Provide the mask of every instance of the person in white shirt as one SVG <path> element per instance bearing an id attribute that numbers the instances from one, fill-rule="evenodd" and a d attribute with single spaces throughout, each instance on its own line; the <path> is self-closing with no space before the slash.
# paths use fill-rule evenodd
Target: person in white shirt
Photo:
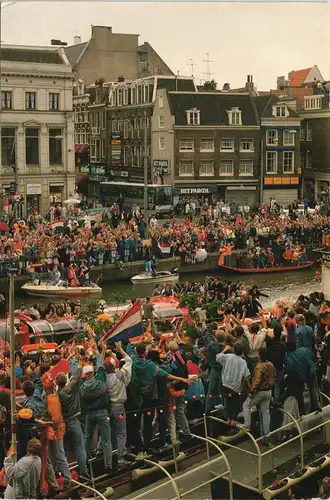
<path id="1" fill-rule="evenodd" d="M 151 220 L 150 218 L 150 227 L 152 230 L 156 230 L 158 221 L 157 220 L 155 216 L 152 216 Z"/>
<path id="2" fill-rule="evenodd" d="M 105 369 L 107 373 L 106 380 L 106 385 L 108 390 L 111 403 L 110 414 L 110 419 L 116 430 L 118 465 L 123 466 L 127 463 L 125 459 L 125 454 L 127 453 L 126 446 L 127 433 L 126 432 L 126 416 L 124 404 L 127 399 L 127 394 L 126 389 L 131 380 L 132 370 L 132 360 L 117 342 L 116 347 L 117 351 L 123 356 L 124 365 L 120 369 L 116 369 L 116 359 L 111 357 L 105 358 L 104 363 Z"/>

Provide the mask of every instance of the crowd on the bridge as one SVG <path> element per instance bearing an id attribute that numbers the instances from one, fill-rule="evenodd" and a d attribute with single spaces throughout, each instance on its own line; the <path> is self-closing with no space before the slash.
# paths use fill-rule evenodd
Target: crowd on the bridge
<path id="1" fill-rule="evenodd" d="M 296 244 L 304 246 L 321 246 L 322 231 L 329 228 L 328 208 L 325 203 L 317 204 L 311 210 L 307 203 L 294 203 L 286 211 L 278 206 L 273 199 L 269 205 L 263 204 L 258 207 L 252 207 L 248 204 L 237 204 L 220 201 L 212 204 L 205 202 L 201 203 L 197 215 L 196 208 L 197 200 L 186 200 L 184 218 L 161 222 L 153 215 L 146 221 L 140 208 L 135 204 L 127 214 L 115 203 L 105 211 L 100 210 L 99 216 L 92 217 L 88 214 L 69 212 L 62 213 L 62 207 L 52 207 L 47 217 L 30 215 L 26 220 L 11 219 L 8 223 L 0 222 L 0 277 L 6 277 L 10 269 L 14 268 L 18 274 L 46 271 L 53 272 L 57 279 L 67 280 L 69 270 L 75 277 L 74 283 L 83 282 L 91 267 L 115 264 L 122 270 L 124 263 L 168 256 L 180 256 L 184 263 L 195 263 L 196 251 L 202 249 L 208 252 L 217 252 L 227 246 L 240 250 L 250 249 L 251 262 L 254 268 L 262 265 L 262 257 L 267 257 L 267 262 L 276 261 L 280 251 L 281 255 L 287 250 L 294 252 Z M 145 238 L 148 223 L 148 239 Z"/>
<path id="2" fill-rule="evenodd" d="M 10 395 L 10 372 L 15 369 L 16 393 L 22 398 L 17 406 L 18 463 L 15 467 L 9 455 L 3 462 L 8 481 L 5 498 L 11 498 L 13 481 L 16 477 L 16 498 L 35 498 L 40 476 L 40 461 L 31 457 L 40 455 L 45 464 L 45 478 L 50 498 L 60 489 L 72 488 L 69 456 L 77 460 L 80 481 L 90 480 L 87 459 L 103 450 L 104 471 L 109 473 L 147 457 L 156 449 L 160 454 L 191 440 L 191 427 L 199 424 L 204 413 L 209 416 L 215 409 L 227 423 L 224 432 L 250 431 L 263 436 L 262 446 L 274 445 L 270 424 L 271 408 L 282 407 L 297 420 L 310 411 L 322 412 L 319 388 L 328 393 L 330 356 L 330 307 L 322 293 L 315 292 L 307 297 L 302 294 L 293 304 L 280 300 L 267 312 L 262 305 L 262 293 L 257 286 L 248 287 L 238 283 L 208 278 L 203 282 L 187 282 L 174 288 L 167 284 L 156 288 L 155 294 L 178 300 L 189 309 L 185 322 L 178 321 L 165 333 L 158 322 L 153 303 L 148 297 L 143 306 L 145 333 L 139 338 L 113 344 L 97 336 L 92 328 L 88 328 L 88 339 L 63 343 L 50 354 L 43 352 L 42 344 L 35 354 L 24 353 L 18 345 L 15 367 L 8 365 L 8 352 L 4 351 L 0 359 L 0 381 L 1 427 L 5 449 L 9 449 Z M 295 435 L 294 427 L 288 426 L 279 438 L 284 440 Z M 255 427 L 255 406 L 260 408 L 260 423 Z M 45 430 L 36 436 L 36 427 Z M 41 452 L 38 437 L 43 443 Z"/>

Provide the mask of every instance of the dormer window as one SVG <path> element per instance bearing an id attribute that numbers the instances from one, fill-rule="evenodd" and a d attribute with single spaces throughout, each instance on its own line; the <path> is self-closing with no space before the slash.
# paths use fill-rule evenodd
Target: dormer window
<path id="1" fill-rule="evenodd" d="M 273 107 L 273 116 L 283 118 L 287 117 L 289 114 L 287 106 L 284 104 L 279 104 Z"/>
<path id="2" fill-rule="evenodd" d="M 188 125 L 200 125 L 200 110 L 196 109 L 198 108 L 194 108 L 186 111 L 187 117 L 187 121 Z"/>
<path id="3" fill-rule="evenodd" d="M 242 114 L 241 110 L 237 107 L 234 107 L 227 111 L 228 115 L 229 123 L 229 125 L 237 126 L 242 125 Z"/>

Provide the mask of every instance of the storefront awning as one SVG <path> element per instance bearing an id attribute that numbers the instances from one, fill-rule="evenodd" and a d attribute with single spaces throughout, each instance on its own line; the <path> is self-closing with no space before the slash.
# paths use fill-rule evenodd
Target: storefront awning
<path id="1" fill-rule="evenodd" d="M 76 144 L 75 147 L 75 152 L 76 154 L 80 154 L 85 152 L 88 151 L 88 146 L 83 144 Z"/>

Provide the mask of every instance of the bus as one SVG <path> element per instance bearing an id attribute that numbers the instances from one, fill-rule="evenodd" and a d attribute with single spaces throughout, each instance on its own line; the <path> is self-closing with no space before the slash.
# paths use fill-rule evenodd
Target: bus
<path id="1" fill-rule="evenodd" d="M 137 204 L 140 208 L 144 208 L 144 189 L 145 187 L 143 183 L 117 182 L 109 182 L 100 182 L 100 200 L 103 206 L 107 206 L 111 205 L 115 202 L 119 202 L 121 197 L 124 209 L 125 210 L 130 210 L 133 204 Z M 148 211 L 155 214 L 158 216 L 171 216 L 173 213 L 173 187 L 170 185 L 162 185 L 150 184 L 147 186 L 148 192 Z"/>

